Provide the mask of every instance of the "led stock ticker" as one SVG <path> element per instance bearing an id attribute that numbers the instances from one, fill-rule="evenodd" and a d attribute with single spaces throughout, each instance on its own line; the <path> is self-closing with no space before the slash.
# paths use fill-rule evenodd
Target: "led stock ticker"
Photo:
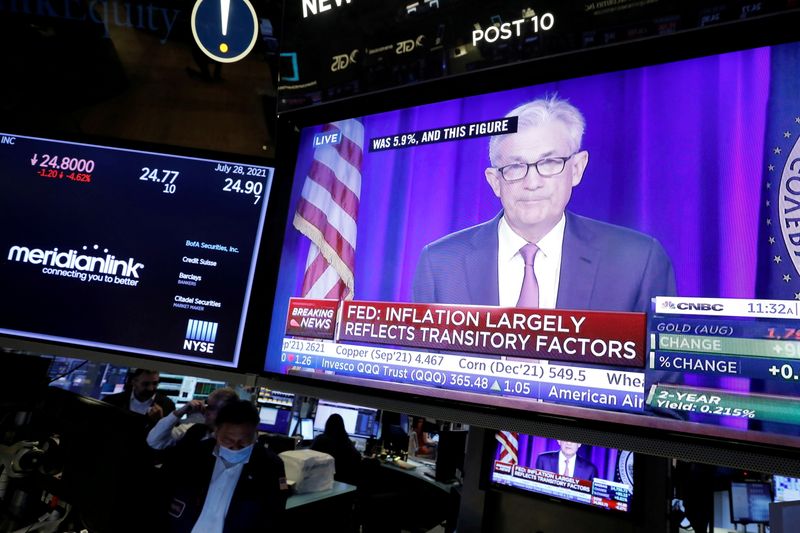
<path id="1" fill-rule="evenodd" d="M 95 160 L 48 154 L 43 154 L 33 153 L 30 159 L 31 166 L 38 170 L 36 174 L 42 177 L 50 179 L 67 179 L 75 182 L 84 183 L 90 183 L 92 178 L 92 173 L 95 168 Z"/>
<path id="2" fill-rule="evenodd" d="M 645 315 L 636 313 L 613 313 L 420 304 L 294 299 L 290 303 L 281 359 L 284 373 L 320 372 L 345 376 L 458 391 L 632 412 L 642 411 L 644 396 L 644 341 Z"/>

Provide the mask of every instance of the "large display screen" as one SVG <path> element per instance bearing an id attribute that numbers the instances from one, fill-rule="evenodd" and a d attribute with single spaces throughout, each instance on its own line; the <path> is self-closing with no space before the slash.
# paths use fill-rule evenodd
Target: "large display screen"
<path id="1" fill-rule="evenodd" d="M 47 342 L 73 343 L 94 348 L 233 367 L 238 363 L 249 296 L 273 172 L 267 167 L 6 134 L 0 134 L 0 173 L 5 192 L 0 196 L 0 288 L 4 296 L 0 308 L 0 333 Z"/>
<path id="2" fill-rule="evenodd" d="M 511 432 L 502 431 L 495 434 L 497 445 L 494 450 L 490 481 L 497 486 L 503 486 L 605 509 L 626 512 L 630 512 L 634 486 L 634 456 L 631 452 Z"/>
<path id="3" fill-rule="evenodd" d="M 385 0 L 381 2 L 328 2 L 308 0 L 285 3 L 284 24 L 291 28 L 281 38 L 281 74 L 278 89 L 278 108 L 285 110 L 461 74 L 482 71 L 527 60 L 672 34 L 723 24 L 731 25 L 750 19 L 793 11 L 797 6 L 790 2 L 721 2 L 714 0 L 695 0 L 691 2 L 618 0 L 613 2 L 565 2 L 542 0 L 533 3 L 526 0 L 489 0 L 477 3 L 466 0 Z M 741 26 L 736 33 L 745 34 L 752 30 Z M 538 65 L 528 64 L 519 69 L 538 69 Z"/>
<path id="4" fill-rule="evenodd" d="M 665 427 L 715 435 L 797 435 L 797 424 L 774 424 L 753 410 L 723 410 L 708 416 L 645 409 L 653 385 L 672 385 L 652 357 L 655 339 L 646 328 L 654 297 L 674 298 L 686 316 L 710 303 L 698 298 L 795 300 L 800 297 L 800 235 L 795 211 L 800 203 L 800 45 L 787 44 L 544 84 L 372 115 L 304 129 L 301 134 L 265 367 L 265 371 L 518 409 L 540 410 L 563 406 L 575 416 L 593 416 L 572 407 L 644 414 L 659 416 Z M 738 394 L 759 394 L 781 375 L 741 373 L 733 377 L 717 364 L 718 375 L 705 382 L 688 375 L 681 394 L 697 393 L 694 384 Z M 786 380 L 771 390 L 795 406 L 798 382 Z M 753 300 L 789 327 L 797 317 Z M 800 369 L 790 365 L 783 372 L 798 376 Z M 646 385 L 646 372 L 662 372 Z M 761 363 L 740 368 L 769 370 Z"/>

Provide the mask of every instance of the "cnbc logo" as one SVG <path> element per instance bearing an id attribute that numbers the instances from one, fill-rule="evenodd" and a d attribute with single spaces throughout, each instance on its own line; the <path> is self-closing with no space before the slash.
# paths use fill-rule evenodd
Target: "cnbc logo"
<path id="1" fill-rule="evenodd" d="M 213 353 L 215 340 L 219 323 L 189 319 L 186 332 L 183 348 L 185 350 L 197 351 L 205 353 Z"/>

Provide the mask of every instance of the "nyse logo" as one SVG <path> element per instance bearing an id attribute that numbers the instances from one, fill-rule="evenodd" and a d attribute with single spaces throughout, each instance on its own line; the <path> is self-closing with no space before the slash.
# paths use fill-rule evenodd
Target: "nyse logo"
<path id="1" fill-rule="evenodd" d="M 332 72 L 341 71 L 346 69 L 357 62 L 358 49 L 354 49 L 350 54 L 343 54 L 337 55 L 332 57 L 332 64 L 330 69 Z"/>
<path id="2" fill-rule="evenodd" d="M 425 35 L 420 35 L 414 40 L 407 40 L 398 42 L 395 49 L 396 55 L 400 55 L 411 52 L 420 47 L 422 47 L 425 39 Z"/>
<path id="3" fill-rule="evenodd" d="M 205 353 L 213 353 L 214 349 L 214 344 L 218 327 L 218 323 L 189 319 L 184 342 L 183 349 Z"/>

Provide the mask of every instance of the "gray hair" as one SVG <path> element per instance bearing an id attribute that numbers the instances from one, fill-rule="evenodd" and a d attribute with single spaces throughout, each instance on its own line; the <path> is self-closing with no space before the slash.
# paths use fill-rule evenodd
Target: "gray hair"
<path id="1" fill-rule="evenodd" d="M 219 407 L 228 403 L 232 400 L 239 398 L 235 390 L 229 387 L 224 387 L 222 388 L 216 389 L 209 394 L 208 400 L 214 400 L 219 404 Z"/>
<path id="2" fill-rule="evenodd" d="M 582 139 L 585 129 L 585 120 L 581 112 L 574 106 L 564 99 L 559 99 L 556 94 L 549 97 L 537 99 L 519 106 L 507 113 L 505 117 L 518 117 L 518 124 L 517 131 L 521 132 L 526 128 L 540 126 L 554 120 L 558 120 L 566 127 L 570 143 L 570 152 L 580 151 Z M 506 136 L 511 134 L 491 136 L 489 144 L 489 156 L 492 166 L 496 166 L 496 159 L 498 155 L 498 145 Z"/>

